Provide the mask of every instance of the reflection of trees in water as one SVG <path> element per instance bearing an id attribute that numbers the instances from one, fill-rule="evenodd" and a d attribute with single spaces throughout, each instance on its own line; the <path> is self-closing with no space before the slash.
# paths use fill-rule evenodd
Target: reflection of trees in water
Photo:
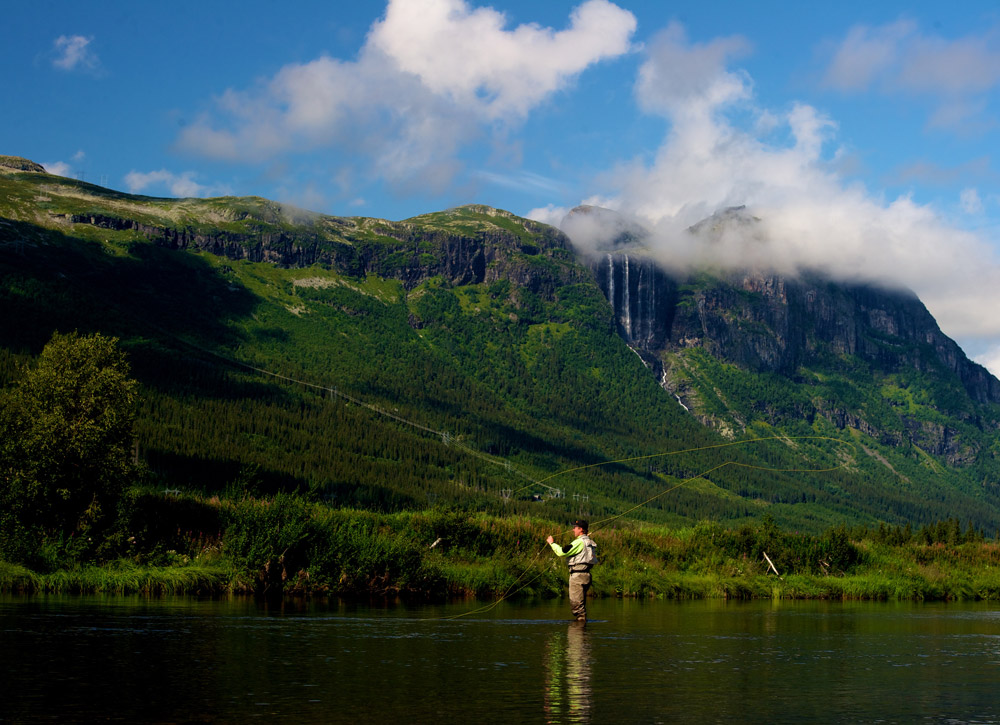
<path id="1" fill-rule="evenodd" d="M 585 623 L 571 622 L 565 634 L 553 632 L 546 646 L 546 677 L 544 704 L 546 723 L 586 723 L 590 721 L 592 702 L 591 673 L 591 646 Z"/>

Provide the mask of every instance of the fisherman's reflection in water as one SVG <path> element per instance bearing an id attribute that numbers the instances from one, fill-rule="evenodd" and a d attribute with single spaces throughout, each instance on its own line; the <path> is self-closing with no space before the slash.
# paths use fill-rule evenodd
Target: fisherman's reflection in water
<path id="1" fill-rule="evenodd" d="M 591 645 L 585 622 L 572 622 L 565 632 L 557 631 L 550 638 L 547 646 L 546 659 L 547 678 L 544 702 L 547 723 L 589 723 L 592 704 L 591 671 Z"/>

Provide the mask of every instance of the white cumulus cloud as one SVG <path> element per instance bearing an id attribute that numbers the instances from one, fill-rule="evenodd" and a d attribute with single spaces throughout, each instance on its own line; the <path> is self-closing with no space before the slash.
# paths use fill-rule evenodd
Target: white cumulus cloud
<path id="1" fill-rule="evenodd" d="M 749 42 L 739 36 L 717 39 L 705 44 L 692 44 L 688 42 L 685 29 L 678 23 L 674 22 L 658 35 L 647 49 L 648 60 L 641 66 L 637 86 L 638 101 L 645 110 L 669 115 L 675 118 L 682 116 L 698 117 L 718 106 L 748 98 L 751 90 L 750 78 L 742 71 L 727 71 L 727 60 L 747 53 L 750 48 Z"/>
<path id="2" fill-rule="evenodd" d="M 507 30 L 506 16 L 491 8 L 470 8 L 464 0 L 393 0 L 388 6 L 385 19 L 375 24 L 369 38 L 370 45 L 384 53 L 400 71 L 417 76 L 425 87 L 436 95 L 446 96 L 456 103 L 473 107 L 479 115 L 493 119 L 524 115 L 547 96 L 563 87 L 567 80 L 601 59 L 619 55 L 628 50 L 630 37 L 637 25 L 634 16 L 606 0 L 589 0 L 572 11 L 569 28 L 559 31 L 530 24 Z"/>
<path id="3" fill-rule="evenodd" d="M 568 27 L 560 31 L 528 24 L 509 28 L 505 15 L 491 8 L 472 8 L 463 0 L 390 0 L 383 18 L 373 25 L 356 61 L 345 61 L 324 56 L 307 63 L 289 65 L 251 90 L 228 90 L 217 99 L 216 110 L 185 129 L 178 142 L 181 148 L 205 156 L 234 160 L 259 160 L 289 151 L 334 146 L 354 156 L 374 174 L 399 187 L 444 188 L 459 169 L 458 153 L 467 143 L 521 123 L 531 110 L 562 89 L 591 64 L 627 53 L 636 24 L 634 15 L 605 0 L 588 0 L 573 10 Z"/>
<path id="4" fill-rule="evenodd" d="M 42 164 L 47 173 L 64 177 L 70 178 L 73 174 L 71 166 L 65 162 L 58 161 L 56 162 L 46 162 Z"/>
<path id="5" fill-rule="evenodd" d="M 723 39 L 706 44 L 691 44 L 680 29 L 672 27 L 649 46 L 636 87 L 639 106 L 662 115 L 666 125 L 665 138 L 653 157 L 626 162 L 608 171 L 602 180 L 607 192 L 588 201 L 615 209 L 653 231 L 645 244 L 668 266 L 681 269 L 706 264 L 724 268 L 765 267 L 788 273 L 814 269 L 843 279 L 871 281 L 914 289 L 948 335 L 972 341 L 1000 337 L 1000 316 L 982 312 L 1000 309 L 1000 262 L 987 238 L 951 225 L 940 211 L 907 197 L 886 198 L 840 176 L 835 122 L 809 105 L 799 103 L 783 109 L 759 109 L 754 105 L 751 78 L 728 67 L 731 57 L 745 48 L 738 39 Z M 745 204 L 744 223 L 719 226 L 710 238 L 689 233 L 687 228 L 718 211 Z M 553 222 L 564 210 L 552 207 L 534 210 L 533 217 Z M 974 189 L 962 197 L 967 209 L 975 209 L 981 203 Z M 677 68 L 691 68 L 696 84 L 678 76 Z M 748 116 L 764 120 L 760 123 L 734 121 Z"/>
<path id="6" fill-rule="evenodd" d="M 86 154 L 82 149 L 75 152 L 71 157 L 72 164 L 62 161 L 46 162 L 42 164 L 47 173 L 65 177 L 72 178 L 75 174 L 73 164 L 78 164 L 84 161 Z"/>

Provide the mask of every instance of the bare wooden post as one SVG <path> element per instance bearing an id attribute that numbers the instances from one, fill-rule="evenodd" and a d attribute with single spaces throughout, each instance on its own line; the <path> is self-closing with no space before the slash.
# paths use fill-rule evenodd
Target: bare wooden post
<path id="1" fill-rule="evenodd" d="M 780 575 L 773 563 L 766 553 L 767 552 L 762 552 L 764 557 L 767 561 L 771 570 L 773 570 L 776 575 L 780 577 Z"/>

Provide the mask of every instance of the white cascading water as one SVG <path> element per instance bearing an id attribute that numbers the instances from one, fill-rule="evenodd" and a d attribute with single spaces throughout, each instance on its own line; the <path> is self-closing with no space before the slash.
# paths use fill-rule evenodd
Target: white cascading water
<path id="1" fill-rule="evenodd" d="M 614 285 L 614 263 L 612 254 L 608 253 L 608 265 L 609 263 L 608 272 L 609 278 L 608 287 L 609 287 L 608 298 L 611 304 L 614 317 L 618 314 L 615 306 Z"/>
<path id="2" fill-rule="evenodd" d="M 656 278 L 654 266 L 650 265 L 649 269 L 648 290 L 647 317 L 647 343 L 651 343 L 654 335 L 654 323 L 656 316 L 655 282 Z"/>
<path id="3" fill-rule="evenodd" d="M 646 315 L 646 311 L 644 307 L 645 299 L 642 293 L 642 289 L 644 274 L 644 265 L 640 259 L 638 264 L 637 273 L 637 312 L 639 317 L 638 330 L 638 335 L 641 337 L 643 329 L 643 325 Z"/>
<path id="4" fill-rule="evenodd" d="M 624 287 L 623 296 L 624 318 L 624 325 L 626 334 L 626 338 L 630 340 L 632 335 L 630 312 L 629 289 L 629 258 L 627 254 L 624 257 Z"/>

